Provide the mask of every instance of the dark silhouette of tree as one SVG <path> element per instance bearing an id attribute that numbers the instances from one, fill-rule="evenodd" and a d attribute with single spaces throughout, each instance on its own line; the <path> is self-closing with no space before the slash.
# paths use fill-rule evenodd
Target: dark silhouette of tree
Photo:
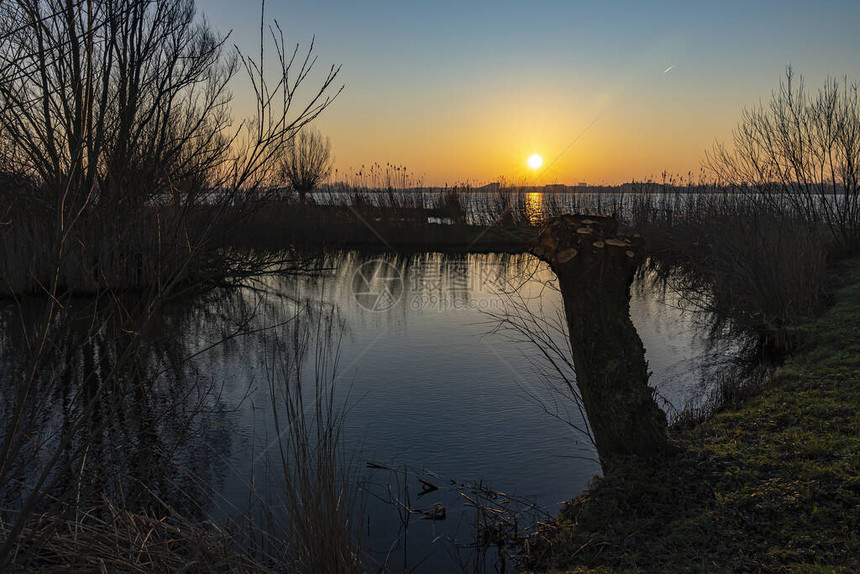
<path id="1" fill-rule="evenodd" d="M 51 244 L 29 260 L 56 260 L 55 270 L 35 272 L 38 281 L 50 289 L 56 280 L 87 289 L 92 277 L 121 286 L 152 279 L 163 286 L 175 278 L 188 279 L 190 260 L 218 265 L 225 260 L 202 255 L 220 227 L 274 178 L 274 167 L 295 134 L 320 114 L 339 93 L 334 83 L 340 68 L 332 66 L 299 101 L 299 88 L 313 82 L 315 61 L 313 41 L 307 50 L 287 49 L 279 26 L 268 29 L 277 66 L 263 62 L 267 32 L 261 21 L 259 59 L 225 49 L 225 40 L 198 17 L 193 0 L 19 0 L 0 4 L 0 128 L 3 170 L 37 181 L 37 193 L 16 199 L 28 202 L 28 211 L 45 212 Z M 229 81 L 244 69 L 256 97 L 254 116 L 235 125 L 231 115 Z M 146 269 L 122 269 L 131 256 L 140 256 Z M 78 246 L 75 257 L 67 257 L 73 244 Z M 157 260 L 146 256 L 158 252 Z"/>
<path id="2" fill-rule="evenodd" d="M 287 49 L 280 28 L 260 26 L 260 53 L 256 58 L 225 49 L 225 40 L 196 15 L 194 0 L 2 0 L 0 6 L 0 288 L 4 292 L 39 291 L 48 296 L 37 300 L 38 318 L 19 317 L 26 352 L 10 386 L 0 442 L 0 490 L 21 480 L 20 468 L 33 468 L 16 504 L 14 522 L 4 522 L 0 569 L 7 565 L 26 528 L 62 486 L 70 468 L 83 469 L 92 440 L 101 440 L 111 422 L 101 415 L 107 407 L 123 410 L 110 394 L 138 401 L 140 420 L 137 430 L 155 447 L 148 413 L 156 371 L 140 368 L 144 334 L 169 297 L 261 268 L 262 256 L 218 249 L 218 232 L 248 212 L 259 190 L 273 180 L 275 167 L 293 134 L 315 119 L 338 95 L 336 65 L 314 76 L 314 47 Z M 74 414 L 43 441 L 29 433 L 31 421 L 49 418 L 44 401 L 63 392 L 76 394 Z M 235 123 L 230 112 L 229 80 L 244 69 L 254 92 L 256 104 L 252 117 Z M 74 341 L 55 329 L 68 312 L 84 327 Z M 76 507 L 66 498 L 54 508 L 62 522 Z M 75 291 L 92 293 L 91 305 L 69 304 Z M 82 352 L 84 364 L 79 372 L 72 359 Z M 140 468 L 150 468 L 157 460 L 140 458 Z M 118 344 L 92 346 L 106 336 Z M 70 390 L 75 379 L 87 393 Z"/>
<path id="3" fill-rule="evenodd" d="M 8 111 L 3 118 L 4 135 L 16 146 L 11 168 L 38 176 L 50 201 L 68 205 L 60 216 L 61 230 L 74 214 L 90 203 L 106 205 L 138 204 L 165 191 L 170 181 L 186 180 L 194 170 L 206 169 L 222 155 L 229 139 L 222 136 L 229 121 L 225 85 L 236 69 L 235 58 L 224 60 L 223 41 L 211 29 L 196 22 L 194 3 L 186 0 L 155 2 L 113 0 L 81 4 L 60 0 L 22 0 L 2 6 L 4 20 L 15 20 L 9 43 L 16 57 L 2 62 L 10 77 L 0 84 L 0 98 Z"/>
<path id="4" fill-rule="evenodd" d="M 311 127 L 306 127 L 298 132 L 291 140 L 286 149 L 281 165 L 283 177 L 299 195 L 303 202 L 307 194 L 313 190 L 330 175 L 332 168 L 331 147 L 329 139 L 325 137 L 317 130 Z"/>
<path id="5" fill-rule="evenodd" d="M 806 93 L 803 81 L 789 66 L 784 79 L 768 104 L 744 110 L 740 124 L 733 133 L 733 147 L 717 143 L 705 162 L 723 183 L 749 194 L 752 198 L 801 218 L 814 227 L 823 224 L 842 248 L 853 253 L 860 249 L 860 83 L 828 78 L 815 94 Z"/>

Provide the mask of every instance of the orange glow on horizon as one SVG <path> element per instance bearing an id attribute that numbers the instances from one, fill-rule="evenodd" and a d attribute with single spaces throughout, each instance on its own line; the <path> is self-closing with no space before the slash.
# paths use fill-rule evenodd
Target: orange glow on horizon
<path id="1" fill-rule="evenodd" d="M 694 131 L 687 125 L 691 111 L 679 106 L 670 114 L 639 114 L 627 108 L 612 108 L 589 129 L 584 131 L 605 107 L 603 101 L 593 100 L 574 108 L 567 99 L 545 97 L 538 101 L 526 93 L 516 93 L 507 99 L 494 95 L 482 106 L 465 96 L 456 112 L 442 118 L 417 112 L 412 106 L 401 103 L 391 118 L 370 113 L 357 117 L 348 110 L 334 107 L 318 120 L 318 128 L 331 139 L 336 168 L 341 178 L 373 163 L 402 165 L 420 184 L 432 186 L 463 184 L 479 185 L 501 181 L 534 185 L 554 184 L 575 185 L 580 182 L 596 185 L 615 185 L 631 181 L 659 177 L 662 171 L 680 175 L 698 172 L 705 153 L 716 140 L 729 141 L 736 117 L 731 113 L 699 119 L 704 129 Z M 531 167 L 526 160 L 540 150 L 544 162 L 537 168 Z"/>

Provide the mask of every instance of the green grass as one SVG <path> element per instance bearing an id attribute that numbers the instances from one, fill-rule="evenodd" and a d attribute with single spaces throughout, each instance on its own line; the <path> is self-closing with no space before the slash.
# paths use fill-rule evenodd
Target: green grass
<path id="1" fill-rule="evenodd" d="M 672 430 L 676 452 L 655 471 L 647 471 L 631 463 L 612 476 L 595 480 L 588 492 L 568 504 L 555 521 L 529 542 L 530 567 L 537 571 L 606 572 L 851 572 L 860 571 L 860 261 L 846 265 L 844 286 L 836 293 L 834 305 L 821 317 L 808 320 L 798 327 L 802 346 L 773 377 L 764 390 L 738 408 L 726 410 L 697 426 Z"/>

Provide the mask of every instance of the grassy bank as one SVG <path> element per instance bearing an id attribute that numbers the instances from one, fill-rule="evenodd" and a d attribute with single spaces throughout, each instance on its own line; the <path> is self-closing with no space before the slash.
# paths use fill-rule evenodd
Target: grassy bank
<path id="1" fill-rule="evenodd" d="M 528 543 L 531 566 L 535 571 L 609 572 L 767 571 L 778 572 L 853 572 L 860 569 L 860 261 L 854 260 L 844 270 L 845 281 L 828 312 L 799 326 L 801 347 L 772 378 L 762 392 L 739 406 L 728 408 L 698 426 L 672 429 L 676 452 L 652 474 L 632 464 L 609 478 L 596 479 L 589 492 L 570 502 L 551 525 Z"/>

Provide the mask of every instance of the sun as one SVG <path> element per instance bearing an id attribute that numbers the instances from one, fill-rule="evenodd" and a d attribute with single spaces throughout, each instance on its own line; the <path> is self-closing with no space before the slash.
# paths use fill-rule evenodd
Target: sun
<path id="1" fill-rule="evenodd" d="M 527 159 L 527 163 L 531 169 L 537 169 L 543 164 L 543 160 L 541 156 L 537 154 L 533 154 Z"/>

